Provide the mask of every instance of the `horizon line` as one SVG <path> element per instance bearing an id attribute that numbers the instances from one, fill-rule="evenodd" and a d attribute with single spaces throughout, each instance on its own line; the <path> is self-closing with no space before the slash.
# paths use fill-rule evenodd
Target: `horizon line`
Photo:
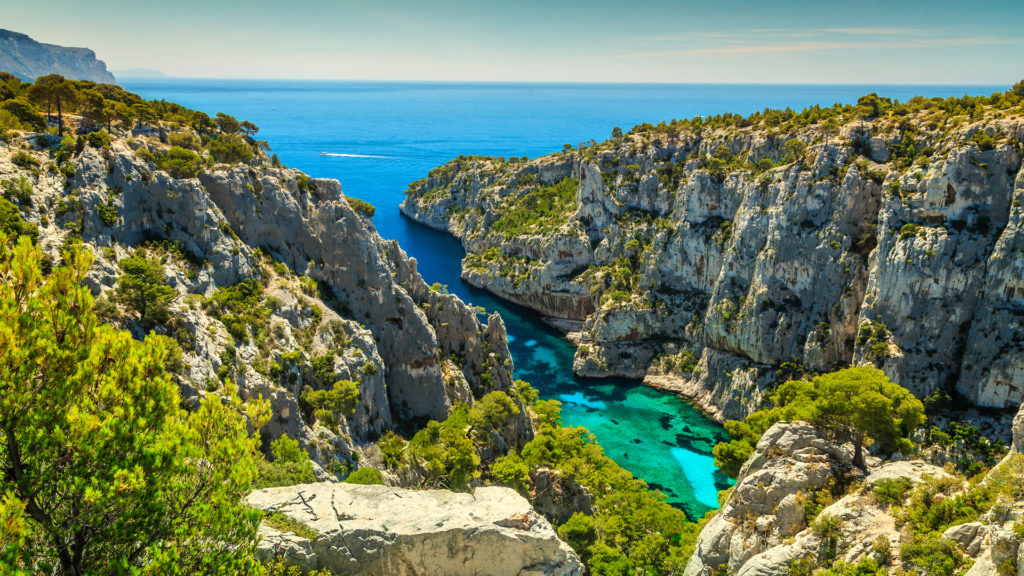
<path id="1" fill-rule="evenodd" d="M 576 80 L 521 80 L 413 79 L 332 78 L 273 77 L 269 78 L 251 77 L 179 76 L 166 75 L 158 76 L 127 76 L 119 78 L 114 75 L 116 81 L 128 80 L 145 81 L 201 80 L 220 81 L 302 82 L 359 82 L 441 84 L 528 84 L 567 85 L 655 85 L 659 86 L 678 85 L 755 86 L 847 86 L 911 87 L 924 86 L 947 87 L 983 87 L 988 88 L 1004 86 L 1008 89 L 1012 87 L 1015 81 L 1003 82 L 964 83 L 954 82 L 897 83 L 891 82 L 823 82 L 819 83 L 803 82 L 753 82 L 731 81 L 598 81 Z"/>

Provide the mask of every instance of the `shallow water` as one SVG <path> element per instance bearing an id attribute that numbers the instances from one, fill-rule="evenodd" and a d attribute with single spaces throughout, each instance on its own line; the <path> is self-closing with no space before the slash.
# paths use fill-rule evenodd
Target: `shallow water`
<path id="1" fill-rule="evenodd" d="M 226 112 L 261 126 L 258 138 L 268 140 L 284 163 L 318 177 L 338 178 L 347 194 L 367 200 L 378 207 L 374 221 L 382 237 L 397 239 L 405 250 L 419 261 L 419 270 L 428 283 L 441 282 L 466 301 L 501 313 L 507 326 L 516 376 L 532 383 L 543 397 L 562 400 L 565 424 L 590 428 L 611 459 L 667 494 L 669 501 L 695 519 L 717 505 L 716 492 L 728 486 L 728 480 L 714 468 L 710 450 L 725 435 L 724 430 L 678 397 L 620 379 L 582 380 L 572 374 L 573 347 L 532 312 L 501 301 L 460 281 L 461 245 L 450 237 L 411 223 L 397 212 L 407 184 L 426 175 L 428 170 L 461 154 L 536 156 L 560 150 L 563 144 L 605 139 L 615 125 L 626 129 L 638 123 L 727 112 L 748 113 L 768 107 L 798 109 L 812 104 L 851 103 L 868 91 L 903 100 L 915 95 L 940 96 L 990 93 L 1007 87 L 896 86 L 495 84 L 160 79 L 122 82 L 125 88 L 148 98 L 169 100 L 210 113 Z"/>

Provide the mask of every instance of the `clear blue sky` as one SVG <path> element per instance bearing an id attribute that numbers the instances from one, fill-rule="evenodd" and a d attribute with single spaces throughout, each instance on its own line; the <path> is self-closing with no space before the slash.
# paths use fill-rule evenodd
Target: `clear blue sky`
<path id="1" fill-rule="evenodd" d="M 828 83 L 899 83 L 1010 84 L 1024 77 L 1024 0 L 923 1 L 833 0 L 760 2 L 752 0 L 660 1 L 644 0 L 549 0 L 338 1 L 318 0 L 36 0 L 6 3 L 0 15 L 0 27 L 26 33 L 40 41 L 93 48 L 111 69 L 152 68 L 174 76 L 201 77 L 526 81 Z"/>

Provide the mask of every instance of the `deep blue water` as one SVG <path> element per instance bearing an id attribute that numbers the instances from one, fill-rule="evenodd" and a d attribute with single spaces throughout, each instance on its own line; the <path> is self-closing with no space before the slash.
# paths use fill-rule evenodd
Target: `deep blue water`
<path id="1" fill-rule="evenodd" d="M 590 428 L 611 458 L 668 495 L 670 501 L 695 519 L 717 505 L 716 492 L 729 484 L 713 465 L 711 449 L 725 432 L 682 399 L 625 380 L 582 380 L 571 374 L 573 348 L 531 312 L 501 301 L 460 281 L 461 246 L 454 239 L 409 222 L 397 212 L 408 183 L 424 176 L 430 169 L 463 153 L 532 157 L 560 150 L 564 144 L 606 139 L 615 125 L 627 129 L 636 124 L 726 112 L 749 113 L 769 107 L 799 109 L 812 104 L 852 103 L 868 92 L 904 100 L 916 95 L 945 96 L 987 94 L 1007 88 L 996 86 L 900 86 L 495 84 L 219 80 L 124 80 L 123 87 L 151 99 L 164 99 L 209 113 L 224 112 L 259 125 L 258 138 L 268 140 L 282 162 L 317 177 L 339 178 L 346 194 L 367 200 L 378 208 L 374 220 L 382 237 L 397 239 L 405 250 L 419 261 L 419 270 L 428 283 L 442 282 L 466 301 L 501 313 L 507 325 L 517 377 L 531 382 L 544 397 L 562 400 L 564 423 Z"/>

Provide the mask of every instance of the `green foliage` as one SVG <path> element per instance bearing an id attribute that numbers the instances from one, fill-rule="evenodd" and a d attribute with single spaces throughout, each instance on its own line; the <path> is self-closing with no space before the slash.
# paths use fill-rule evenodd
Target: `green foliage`
<path id="1" fill-rule="evenodd" d="M 589 432 L 582 428 L 559 428 L 559 410 L 556 402 L 539 402 L 533 405 L 539 421 L 538 435 L 519 452 L 522 460 L 532 472 L 543 466 L 555 469 L 580 483 L 596 496 L 594 517 L 590 518 L 576 514 L 559 531 L 584 559 L 592 574 L 681 573 L 692 552 L 700 525 L 687 521 L 685 514 L 666 503 L 663 494 L 649 490 L 646 484 L 608 458 Z"/>
<path id="2" fill-rule="evenodd" d="M 22 98 L 17 98 L 6 100 L 0 103 L 0 110 L 6 113 L 13 121 L 8 124 L 8 128 L 41 132 L 46 129 L 46 120 L 33 104 L 27 100 Z"/>
<path id="3" fill-rule="evenodd" d="M 320 536 L 318 531 L 302 523 L 292 519 L 280 512 L 275 512 L 264 515 L 262 522 L 280 531 L 293 533 L 312 542 Z"/>
<path id="4" fill-rule="evenodd" d="M 350 474 L 345 480 L 346 483 L 353 484 L 369 485 L 371 484 L 384 485 L 384 480 L 380 471 L 375 468 L 369 467 L 361 467 Z"/>
<path id="5" fill-rule="evenodd" d="M 349 196 L 346 196 L 345 198 L 350 207 L 358 213 L 366 217 L 371 218 L 375 215 L 375 207 L 371 204 L 361 199 Z"/>
<path id="6" fill-rule="evenodd" d="M 255 279 L 246 279 L 235 286 L 220 288 L 204 302 L 203 307 L 214 317 L 221 321 L 230 334 L 239 342 L 248 342 L 251 336 L 259 341 L 264 337 L 268 328 L 267 324 L 270 311 L 266 307 L 262 286 Z"/>
<path id="7" fill-rule="evenodd" d="M 218 128 L 223 132 L 227 134 L 234 134 L 238 132 L 241 127 L 241 125 L 238 120 L 234 117 L 225 113 L 219 112 L 216 115 L 215 122 Z"/>
<path id="8" fill-rule="evenodd" d="M 961 569 L 965 564 L 965 559 L 952 540 L 946 539 L 937 534 L 920 535 L 914 535 L 910 541 L 903 544 L 900 551 L 902 560 L 911 567 L 916 569 L 919 574 L 931 576 L 953 576 L 959 573 Z"/>
<path id="9" fill-rule="evenodd" d="M 302 402 L 309 406 L 318 422 L 337 432 L 339 414 L 349 417 L 353 414 L 358 403 L 360 395 L 358 383 L 348 380 L 337 380 L 330 390 L 314 390 L 308 385 L 304 387 L 301 396 Z"/>
<path id="10" fill-rule="evenodd" d="M 242 137 L 235 134 L 223 134 L 207 143 L 207 149 L 215 161 L 219 163 L 235 164 L 240 163 L 248 163 L 252 161 L 255 155 L 251 147 Z"/>
<path id="11" fill-rule="evenodd" d="M 98 131 L 87 134 L 86 141 L 91 147 L 99 149 L 109 148 L 111 144 L 111 138 L 110 134 L 104 131 Z"/>
<path id="12" fill-rule="evenodd" d="M 259 477 L 255 483 L 255 487 L 259 488 L 311 483 L 316 481 L 311 461 L 307 453 L 299 447 L 298 441 L 289 438 L 287 434 L 283 434 L 280 438 L 270 443 L 273 462 L 261 460 L 260 464 Z"/>
<path id="13" fill-rule="evenodd" d="M 20 168 L 27 170 L 36 169 L 40 168 L 40 162 L 35 156 L 28 152 L 23 150 L 19 150 L 10 155 L 10 160 L 12 163 Z"/>
<path id="14" fill-rule="evenodd" d="M 123 274 L 119 276 L 115 294 L 116 299 L 139 314 L 139 323 L 146 327 L 165 322 L 169 316 L 168 306 L 177 294 L 167 283 L 163 265 L 157 260 L 152 260 L 139 253 L 119 261 Z"/>
<path id="15" fill-rule="evenodd" d="M 19 210 L 16 206 L 4 199 L 0 198 L 0 235 L 17 237 L 23 235 L 29 238 L 34 243 L 38 237 L 38 230 L 35 224 L 27 222 L 23 219 Z"/>
<path id="16" fill-rule="evenodd" d="M 903 518 L 914 533 L 921 534 L 940 533 L 951 526 L 973 521 L 990 508 L 996 499 L 997 493 L 993 486 L 987 485 L 978 486 L 964 492 L 956 492 L 961 489 L 961 480 L 953 478 L 926 478 L 926 481 L 919 485 L 911 495 L 909 504 L 904 511 Z"/>
<path id="17" fill-rule="evenodd" d="M 165 152 L 161 152 L 151 156 L 158 169 L 166 171 L 175 178 L 193 178 L 203 171 L 206 164 L 200 155 L 190 150 L 176 146 L 172 146 Z M 146 149 L 140 148 L 136 153 Z"/>
<path id="18" fill-rule="evenodd" d="M 997 147 L 997 139 L 983 131 L 980 130 L 975 132 L 970 139 L 971 142 L 975 143 L 981 152 L 993 150 Z"/>
<path id="19" fill-rule="evenodd" d="M 400 468 L 404 461 L 404 455 L 407 445 L 406 441 L 392 431 L 386 431 L 380 438 L 377 443 L 382 455 L 385 465 L 392 469 L 396 469 Z"/>
<path id="20" fill-rule="evenodd" d="M 460 406 L 443 422 L 431 421 L 423 428 L 415 434 L 409 444 L 409 451 L 412 462 L 426 471 L 427 481 L 433 487 L 445 487 L 455 490 L 466 489 L 470 481 L 479 476 L 480 459 L 472 442 L 466 432 L 466 406 Z"/>
<path id="21" fill-rule="evenodd" d="M 3 181 L 0 185 L 2 189 L 4 198 L 14 203 L 24 206 L 30 206 L 32 202 L 32 186 L 24 177 L 20 177 L 16 180 L 12 179 Z"/>
<path id="22" fill-rule="evenodd" d="M 512 400 L 504 391 L 494 391 L 487 394 L 477 402 L 468 412 L 467 417 L 472 436 L 476 442 L 489 445 L 493 443 L 493 433 L 503 427 L 510 418 L 519 412 Z"/>
<path id="23" fill-rule="evenodd" d="M 827 514 L 818 517 L 811 527 L 812 534 L 821 541 L 822 549 L 821 557 L 827 562 L 834 560 L 837 554 L 842 533 L 843 521 L 839 518 Z"/>
<path id="24" fill-rule="evenodd" d="M 883 479 L 876 483 L 873 489 L 873 495 L 875 500 L 882 506 L 894 506 L 901 505 L 907 497 L 913 486 L 912 482 L 908 478 L 899 477 L 897 478 L 889 478 Z"/>
<path id="25" fill-rule="evenodd" d="M 529 468 L 523 460 L 516 453 L 510 453 L 502 456 L 496 459 L 491 469 L 491 475 L 496 483 L 513 488 L 522 494 L 527 495 L 529 491 Z"/>
<path id="26" fill-rule="evenodd" d="M 753 453 L 758 441 L 765 431 L 778 421 L 791 419 L 795 419 L 796 415 L 779 408 L 756 411 L 748 416 L 744 421 L 726 421 L 725 427 L 731 438 L 730 442 L 721 442 L 714 447 L 715 465 L 724 473 L 734 478 L 738 477 L 739 471 L 743 464 Z"/>
<path id="27" fill-rule="evenodd" d="M 564 223 L 566 213 L 574 209 L 579 181 L 573 178 L 566 178 L 555 184 L 531 190 L 517 198 L 513 203 L 491 226 L 491 232 L 513 236 L 553 230 Z"/>
<path id="28" fill-rule="evenodd" d="M 224 398 L 214 395 L 203 400 L 195 413 L 183 412 L 177 387 L 162 367 L 168 352 L 165 339 L 148 338 L 141 342 L 96 320 L 89 290 L 80 284 L 91 264 L 91 256 L 74 248 L 66 253 L 63 265 L 44 278 L 40 271 L 42 253 L 23 237 L 13 249 L 0 240 L 0 351 L 8 366 L 0 375 L 0 426 L 6 433 L 0 443 L 0 494 L 5 494 L 0 516 L 17 530 L 18 555 L 4 558 L 6 569 L 36 572 L 51 566 L 65 574 L 139 573 L 154 574 L 236 573 L 257 570 L 254 554 L 259 515 L 241 502 L 256 475 L 258 439 L 247 433 L 247 425 L 258 429 L 268 418 L 267 404 L 244 406 L 230 387 Z M 2 554 L 7 554 L 11 537 L 4 532 Z"/>
<path id="29" fill-rule="evenodd" d="M 907 389 L 891 382 L 878 368 L 865 366 L 846 369 L 817 377 L 811 382 L 791 380 L 780 386 L 772 397 L 774 407 L 754 412 L 742 423 L 731 421 L 725 423 L 733 441 L 715 447 L 716 464 L 727 474 L 735 474 L 743 464 L 740 458 L 748 457 L 760 436 L 775 422 L 801 420 L 816 426 L 837 442 L 852 442 L 855 449 L 854 464 L 863 467 L 863 446 L 876 442 L 882 450 L 907 452 L 913 447 L 908 436 L 925 421 L 923 406 Z"/>

